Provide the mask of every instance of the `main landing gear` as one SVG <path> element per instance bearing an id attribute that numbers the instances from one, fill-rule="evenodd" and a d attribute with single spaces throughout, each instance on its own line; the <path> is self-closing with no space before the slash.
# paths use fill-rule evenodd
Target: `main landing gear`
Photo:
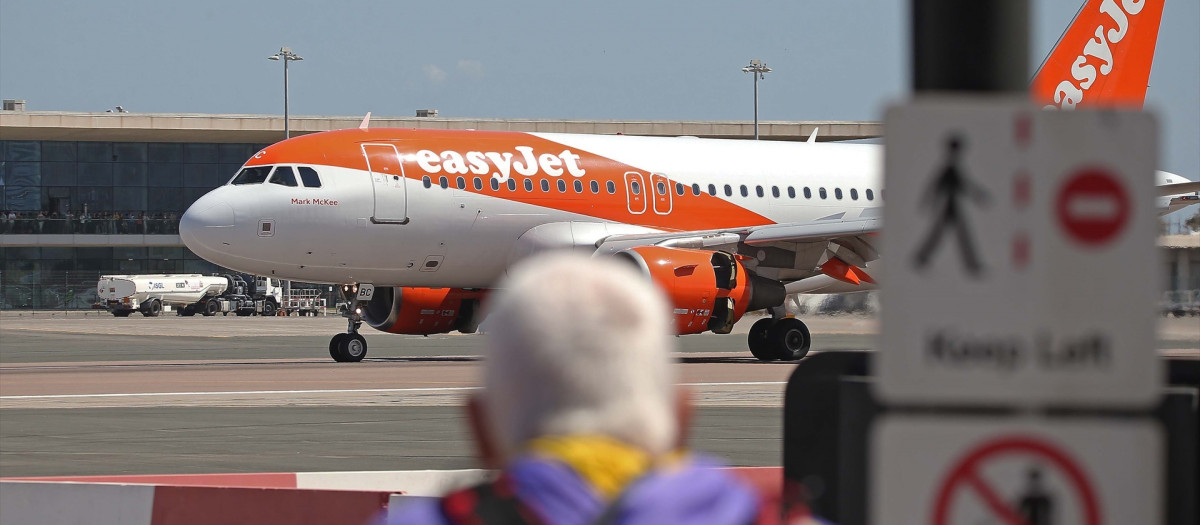
<path id="1" fill-rule="evenodd" d="M 811 344 L 811 335 L 806 325 L 798 319 L 783 316 L 784 312 L 783 307 L 771 309 L 772 317 L 762 319 L 756 322 L 751 328 L 748 335 L 748 345 L 751 352 L 757 359 L 764 361 L 772 361 L 776 360 L 791 361 L 799 360 L 807 355 Z"/>
<path id="2" fill-rule="evenodd" d="M 368 348 L 365 339 L 358 331 L 362 323 L 361 308 L 358 293 L 359 285 L 342 285 L 341 290 L 343 297 L 349 304 L 348 308 L 343 312 L 343 316 L 347 318 L 347 329 L 345 333 L 340 333 L 333 336 L 329 344 L 329 354 L 337 362 L 361 362 L 365 356 Z M 373 287 L 367 290 L 373 291 Z"/>

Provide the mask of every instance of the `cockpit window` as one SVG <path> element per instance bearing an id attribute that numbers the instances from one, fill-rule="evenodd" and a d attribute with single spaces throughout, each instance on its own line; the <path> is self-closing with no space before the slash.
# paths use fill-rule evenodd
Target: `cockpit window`
<path id="1" fill-rule="evenodd" d="M 317 188 L 321 187 L 321 181 L 318 174 L 314 168 L 302 166 L 297 168 L 301 178 L 305 187 L 313 188 Z"/>
<path id="2" fill-rule="evenodd" d="M 294 171 L 290 166 L 281 166 L 276 169 L 269 182 L 273 184 L 277 184 L 290 187 L 294 187 L 298 186 Z"/>
<path id="3" fill-rule="evenodd" d="M 259 184 L 265 181 L 270 173 L 273 166 L 255 166 L 245 168 L 235 176 L 231 182 L 232 185 L 238 185 Z"/>

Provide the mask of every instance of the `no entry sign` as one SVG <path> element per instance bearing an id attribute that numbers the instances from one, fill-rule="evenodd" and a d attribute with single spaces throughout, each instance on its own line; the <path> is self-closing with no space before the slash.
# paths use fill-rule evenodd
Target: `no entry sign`
<path id="1" fill-rule="evenodd" d="M 1112 242 L 1125 228 L 1130 218 L 1130 197 L 1120 178 L 1104 168 L 1088 167 L 1069 175 L 1057 194 L 1055 201 L 1055 213 L 1058 224 L 1072 241 L 1087 246 L 1101 246 Z"/>
<path id="2" fill-rule="evenodd" d="M 914 523 L 940 525 L 988 523 L 1011 525 L 1067 524 L 1088 525 L 1161 522 L 1159 501 L 1162 476 L 1162 435 L 1151 421 L 1041 420 L 1034 418 L 983 419 L 893 415 L 885 417 L 872 436 L 873 465 L 870 514 L 872 523 Z"/>

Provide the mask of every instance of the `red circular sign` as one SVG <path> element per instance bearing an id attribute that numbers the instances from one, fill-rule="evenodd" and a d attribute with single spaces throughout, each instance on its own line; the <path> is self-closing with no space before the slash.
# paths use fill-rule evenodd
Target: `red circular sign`
<path id="1" fill-rule="evenodd" d="M 1107 171 L 1099 168 L 1085 168 L 1070 176 L 1057 193 L 1055 207 L 1058 224 L 1072 240 L 1089 247 L 1097 247 L 1108 243 L 1115 239 L 1125 227 L 1130 215 L 1130 197 L 1121 182 Z"/>
<path id="2" fill-rule="evenodd" d="M 1035 438 L 1024 436 L 1008 436 L 991 440 L 973 448 L 961 459 L 957 461 L 941 483 L 935 503 L 933 516 L 935 525 L 950 525 L 950 508 L 957 494 L 967 491 L 974 492 L 999 519 L 999 523 L 1020 524 L 1025 522 L 1008 503 L 982 478 L 980 471 L 987 463 L 1010 455 L 1018 454 L 1035 457 L 1066 479 L 1069 485 L 1077 494 L 1083 516 L 1083 525 L 1099 525 L 1101 521 L 1098 499 L 1094 490 L 1078 465 L 1070 456 L 1050 444 Z"/>

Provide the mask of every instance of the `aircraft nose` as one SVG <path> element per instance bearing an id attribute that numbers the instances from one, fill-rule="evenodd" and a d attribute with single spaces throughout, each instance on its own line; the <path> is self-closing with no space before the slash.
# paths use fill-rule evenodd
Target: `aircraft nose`
<path id="1" fill-rule="evenodd" d="M 189 207 L 180 219 L 179 230 L 181 239 L 188 248 L 199 255 L 203 253 L 222 252 L 222 247 L 227 247 L 235 225 L 236 215 L 231 205 L 223 199 L 206 195 Z"/>

